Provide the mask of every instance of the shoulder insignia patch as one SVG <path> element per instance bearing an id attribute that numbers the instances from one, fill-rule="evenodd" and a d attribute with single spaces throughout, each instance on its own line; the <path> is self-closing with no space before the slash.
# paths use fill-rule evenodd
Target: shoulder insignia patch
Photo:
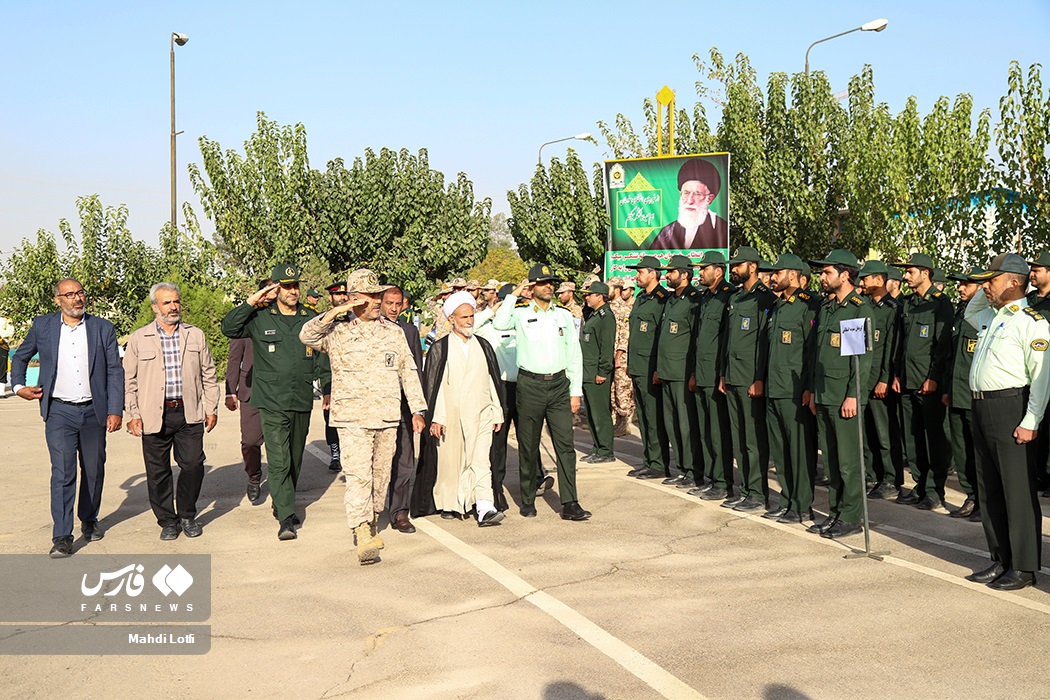
<path id="1" fill-rule="evenodd" d="M 658 285 L 653 291 L 652 295 L 660 299 L 665 299 L 668 295 L 668 291 L 662 286 Z"/>
<path id="2" fill-rule="evenodd" d="M 857 306 L 861 306 L 865 303 L 861 297 L 855 295 L 850 297 L 850 302 Z"/>
<path id="3" fill-rule="evenodd" d="M 720 291 L 731 291 L 732 287 L 728 284 L 723 284 L 723 285 L 720 289 Z"/>
<path id="4" fill-rule="evenodd" d="M 1034 319 L 1038 321 L 1039 320 L 1044 320 L 1042 314 L 1031 307 L 1026 307 L 1023 312 L 1030 316 Z"/>
<path id="5" fill-rule="evenodd" d="M 528 299 L 526 299 L 522 298 L 517 301 L 515 305 L 515 308 L 527 307 L 530 303 Z"/>
<path id="6" fill-rule="evenodd" d="M 1031 348 L 1036 351 L 1040 351 L 1041 352 L 1047 350 L 1050 346 L 1050 342 L 1044 339 L 1036 339 L 1031 342 Z"/>
<path id="7" fill-rule="evenodd" d="M 598 315 L 602 317 L 606 316 L 607 312 L 607 310 L 605 306 L 604 306 L 597 311 Z"/>
<path id="8" fill-rule="evenodd" d="M 798 298 L 803 299 L 801 300 L 807 301 L 811 299 L 812 295 L 807 292 L 803 291 L 799 291 L 797 294 Z"/>
<path id="9" fill-rule="evenodd" d="M 943 293 L 939 291 L 937 291 L 933 293 L 933 297 L 935 298 L 939 298 L 943 296 Z"/>
<path id="10" fill-rule="evenodd" d="M 1015 312 L 1015 313 L 1019 311 L 1021 307 L 1017 304 L 1013 304 L 1008 307 L 1010 311 Z"/>

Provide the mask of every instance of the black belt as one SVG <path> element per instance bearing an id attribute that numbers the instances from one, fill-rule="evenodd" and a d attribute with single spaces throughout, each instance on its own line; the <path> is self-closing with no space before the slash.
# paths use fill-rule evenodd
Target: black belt
<path id="1" fill-rule="evenodd" d="M 68 401 L 63 399 L 57 398 L 53 398 L 52 400 L 58 403 L 65 405 L 76 407 L 83 407 L 91 405 L 94 402 L 91 400 L 76 402 Z"/>
<path id="2" fill-rule="evenodd" d="M 183 399 L 179 398 L 180 399 L 166 399 L 164 402 L 164 407 L 172 409 L 175 408 L 181 408 L 184 404 Z"/>
<path id="3" fill-rule="evenodd" d="M 565 371 L 561 370 L 552 374 L 538 374 L 523 369 L 519 369 L 519 375 L 521 375 L 542 381 L 552 381 L 556 379 L 559 379 L 565 376 Z"/>
<path id="4" fill-rule="evenodd" d="M 1029 387 L 1016 387 L 1007 389 L 988 391 L 972 391 L 972 399 L 979 400 L 1015 397 L 1027 393 Z"/>

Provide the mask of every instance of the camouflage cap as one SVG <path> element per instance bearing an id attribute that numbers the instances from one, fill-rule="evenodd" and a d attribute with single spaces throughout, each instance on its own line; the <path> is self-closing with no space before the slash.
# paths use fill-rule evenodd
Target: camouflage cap
<path id="1" fill-rule="evenodd" d="M 490 290 L 494 291 L 498 290 L 501 286 L 500 282 L 495 279 L 489 279 L 486 284 L 481 288 L 484 290 Z"/>
<path id="2" fill-rule="evenodd" d="M 463 289 L 467 287 L 467 282 L 464 278 L 458 277 L 450 281 L 450 286 L 454 289 Z"/>
<path id="3" fill-rule="evenodd" d="M 634 277 L 630 276 L 626 276 L 624 277 L 615 278 L 620 280 L 625 288 L 633 288 L 635 285 L 635 281 Z"/>
<path id="4" fill-rule="evenodd" d="M 441 285 L 439 289 L 431 298 L 436 300 L 438 298 L 443 295 L 451 293 L 453 290 L 450 283 L 446 282 Z"/>
<path id="5" fill-rule="evenodd" d="M 574 282 L 567 281 L 560 284 L 556 291 L 557 295 L 567 291 L 572 292 L 576 292 L 576 286 Z"/>
<path id="6" fill-rule="evenodd" d="M 610 288 L 617 287 L 622 288 L 624 284 L 624 278 L 620 277 L 612 277 L 605 282 Z"/>
<path id="7" fill-rule="evenodd" d="M 347 293 L 380 293 L 390 289 L 392 285 L 381 285 L 376 274 L 372 271 L 368 269 L 358 269 L 349 274 L 347 282 Z"/>
<path id="8" fill-rule="evenodd" d="M 479 281 L 475 279 L 471 279 L 466 286 L 466 290 L 471 291 L 476 290 L 480 290 L 481 286 Z"/>
<path id="9" fill-rule="evenodd" d="M 598 275 L 594 274 L 588 274 L 585 278 L 581 285 L 581 291 L 586 288 L 591 284 L 596 281 L 601 281 L 601 279 Z"/>
<path id="10" fill-rule="evenodd" d="M 300 281 L 300 274 L 297 267 L 289 263 L 277 264 L 273 269 L 271 276 L 272 281 L 283 284 Z"/>

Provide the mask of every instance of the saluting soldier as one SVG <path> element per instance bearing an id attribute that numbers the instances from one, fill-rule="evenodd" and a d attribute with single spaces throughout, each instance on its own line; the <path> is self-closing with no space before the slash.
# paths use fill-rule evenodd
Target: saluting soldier
<path id="1" fill-rule="evenodd" d="M 723 500 L 733 495 L 734 482 L 731 431 L 726 395 L 719 387 L 725 353 L 727 311 L 730 300 L 736 289 L 724 279 L 726 260 L 722 251 L 704 252 L 698 264 L 699 281 L 702 287 L 699 297 L 695 343 L 694 390 L 699 438 L 699 457 L 698 474 L 702 471 L 707 482 L 699 484 L 688 492 L 705 500 Z"/>
<path id="2" fill-rule="evenodd" d="M 766 385 L 769 444 L 781 491 L 778 507 L 763 514 L 764 518 L 799 523 L 812 519 L 811 511 L 814 494 L 814 481 L 816 462 L 816 419 L 809 409 L 809 397 L 805 377 L 809 357 L 814 353 L 816 338 L 814 322 L 821 303 L 815 296 L 799 287 L 799 273 L 805 267 L 801 258 L 792 254 L 781 254 L 771 266 L 773 289 L 779 296 L 769 319 L 769 371 Z"/>
<path id="3" fill-rule="evenodd" d="M 695 469 L 696 439 L 695 402 L 688 389 L 695 361 L 694 346 L 694 334 L 699 293 L 692 283 L 693 269 L 691 260 L 686 255 L 673 255 L 664 269 L 671 293 L 665 301 L 658 335 L 659 341 L 655 382 L 660 383 L 666 431 L 675 452 L 679 473 L 676 477 L 666 477 L 663 483 L 683 488 L 692 488 L 703 481 L 703 475 Z"/>
<path id="4" fill-rule="evenodd" d="M 572 314 L 569 310 L 553 302 L 555 279 L 548 265 L 537 264 L 530 269 L 528 281 L 518 285 L 496 312 L 492 326 L 498 330 L 515 330 L 517 339 L 518 386 L 517 393 L 519 460 L 521 502 L 520 513 L 525 517 L 535 517 L 536 475 L 540 463 L 539 444 L 544 420 L 548 426 L 556 456 L 559 489 L 562 505 L 561 519 L 576 521 L 586 520 L 592 515 L 578 503 L 576 484 L 576 457 L 573 439 L 572 414 L 579 410 L 582 396 L 582 357 Z M 517 301 L 527 285 L 532 289 L 532 301 Z"/>
<path id="5" fill-rule="evenodd" d="M 664 422 L 660 386 L 653 382 L 656 373 L 658 334 L 664 304 L 671 293 L 660 284 L 661 263 L 655 256 L 643 256 L 636 265 L 626 267 L 636 270 L 636 282 L 640 290 L 632 307 L 629 318 L 630 328 L 627 358 L 628 370 L 634 384 L 635 400 L 643 446 L 643 465 L 627 473 L 643 479 L 669 477 L 669 446 Z"/>
<path id="6" fill-rule="evenodd" d="M 894 265 L 904 268 L 904 280 L 914 293 L 905 299 L 902 311 L 899 346 L 893 389 L 901 394 L 904 424 L 903 428 L 907 457 L 916 485 L 911 493 L 902 493 L 896 502 L 914 505 L 923 510 L 947 513 L 943 503 L 950 451 L 945 432 L 945 408 L 941 398 L 945 390 L 944 378 L 951 359 L 952 344 L 951 331 L 954 314 L 950 300 L 932 285 L 933 262 L 929 255 L 914 252 L 907 262 Z"/>
<path id="7" fill-rule="evenodd" d="M 1029 280 L 1034 289 L 1026 295 L 1030 306 L 1046 317 L 1050 317 L 1050 252 L 1042 251 L 1028 261 L 1030 268 Z M 1037 462 L 1039 466 L 1038 487 L 1044 497 L 1050 497 L 1050 419 L 1045 414 L 1036 440 L 1037 448 Z"/>
<path id="8" fill-rule="evenodd" d="M 882 260 L 867 260 L 858 273 L 860 287 L 870 303 L 872 312 L 871 355 L 871 372 L 863 388 L 867 395 L 867 401 L 864 407 L 865 434 L 864 451 L 868 480 L 875 483 L 866 496 L 873 499 L 897 498 L 903 483 L 902 456 L 893 450 L 893 435 L 891 425 L 892 414 L 899 406 L 890 387 L 894 371 L 893 363 L 901 304 L 889 294 L 886 286 L 890 269 Z"/>
<path id="9" fill-rule="evenodd" d="M 860 450 L 858 424 L 862 419 L 863 404 L 867 396 L 863 386 L 858 387 L 852 356 L 842 356 L 842 320 L 866 319 L 870 325 L 872 316 L 870 308 L 854 287 L 854 277 L 860 268 L 857 258 L 847 250 L 835 249 L 824 259 L 810 262 L 822 268 L 820 276 L 822 287 L 830 296 L 818 315 L 816 347 L 809 373 L 812 390 L 809 400 L 810 410 L 816 415 L 826 474 L 829 479 L 829 515 L 822 523 L 811 525 L 807 530 L 832 539 L 848 536 L 860 531 L 865 490 L 860 471 Z M 859 379 L 863 384 L 870 373 L 872 354 L 867 352 L 859 356 Z"/>
<path id="10" fill-rule="evenodd" d="M 972 276 L 984 273 L 984 269 L 971 267 L 960 274 L 947 275 L 949 279 L 956 281 L 960 300 L 956 306 L 952 332 L 953 342 L 953 357 L 945 380 L 946 392 L 942 401 L 948 410 L 950 440 L 959 483 L 966 497 L 962 506 L 949 514 L 954 518 L 968 518 L 974 521 L 980 521 L 979 494 L 979 483 L 977 479 L 975 453 L 972 434 L 972 395 L 969 386 L 969 375 L 977 343 L 977 329 L 965 319 L 967 305 L 981 286 Z"/>
<path id="11" fill-rule="evenodd" d="M 728 262 L 733 283 L 739 286 L 731 298 L 727 314 L 726 349 L 720 387 L 726 393 L 732 432 L 733 453 L 741 473 L 740 495 L 723 502 L 722 506 L 745 512 L 757 511 L 768 507 L 768 485 L 766 474 L 769 462 L 765 384 L 768 362 L 768 318 L 775 302 L 775 294 L 758 279 L 758 266 L 761 258 L 755 248 L 743 245 Z"/>
<path id="12" fill-rule="evenodd" d="M 251 405 L 258 408 L 266 449 L 268 477 L 274 516 L 280 523 L 278 538 L 282 540 L 295 539 L 299 519 L 295 512 L 295 490 L 300 472 L 313 403 L 312 383 L 315 377 L 314 351 L 299 341 L 301 327 L 316 315 L 299 303 L 299 269 L 292 264 L 278 264 L 271 273 L 271 284 L 249 296 L 245 302 L 229 311 L 222 321 L 221 330 L 228 338 L 251 338 L 253 351 L 253 377 Z"/>
<path id="13" fill-rule="evenodd" d="M 973 393 L 973 427 L 982 520 L 993 565 L 966 578 L 1000 590 L 1016 590 L 1035 584 L 1035 573 L 1041 566 L 1041 512 L 1036 492 L 1037 466 L 1032 444 L 1045 409 L 1050 388 L 1050 373 L 1045 359 L 1050 343 L 1050 328 L 1041 313 L 1031 308 L 1024 296 L 1030 270 L 1023 258 L 1014 254 L 1001 254 L 992 261 L 987 272 L 972 276 L 984 284 L 967 306 L 966 319 L 978 329 L 978 340 L 970 373 L 970 386 Z"/>
<path id="14" fill-rule="evenodd" d="M 584 301 L 591 311 L 582 328 L 580 340 L 583 371 L 583 396 L 586 407 L 586 414 L 593 445 L 592 452 L 580 460 L 591 463 L 605 463 L 614 461 L 613 428 L 611 413 L 611 393 L 617 321 L 607 302 L 609 295 L 609 286 L 597 280 L 582 290 Z"/>

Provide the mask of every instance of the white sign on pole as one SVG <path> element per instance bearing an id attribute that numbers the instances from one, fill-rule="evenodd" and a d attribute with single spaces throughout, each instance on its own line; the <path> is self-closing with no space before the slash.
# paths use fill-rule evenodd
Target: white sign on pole
<path id="1" fill-rule="evenodd" d="M 866 318 L 858 318 L 856 319 L 849 319 L 840 321 L 841 342 L 840 347 L 842 356 L 864 355 L 866 351 Z"/>

